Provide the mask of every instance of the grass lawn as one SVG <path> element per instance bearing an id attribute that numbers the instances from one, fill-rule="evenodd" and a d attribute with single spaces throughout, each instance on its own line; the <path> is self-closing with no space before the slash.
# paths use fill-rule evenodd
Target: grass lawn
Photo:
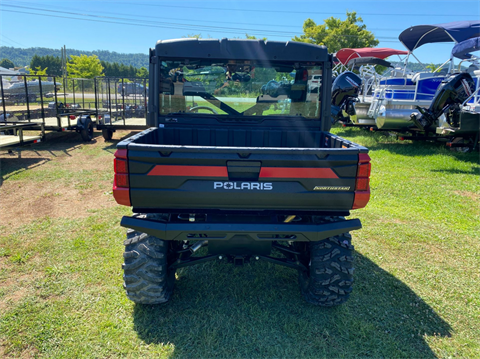
<path id="1" fill-rule="evenodd" d="M 222 262 L 213 262 L 179 270 L 172 302 L 159 306 L 139 306 L 128 300 L 122 287 L 123 244 L 125 229 L 119 226 L 120 217 L 131 214 L 130 208 L 116 205 L 111 194 L 115 141 L 107 144 L 98 132 L 92 143 L 82 143 L 78 135 L 71 133 L 49 133 L 49 141 L 23 148 L 20 155 L 0 151 L 1 176 L 0 199 L 0 357 L 91 358 L 213 358 L 345 358 L 358 357 L 391 358 L 480 357 L 480 169 L 478 153 L 466 154 L 449 151 L 440 144 L 398 142 L 391 137 L 338 127 L 331 131 L 370 148 L 372 161 L 372 196 L 367 208 L 352 212 L 352 218 L 362 219 L 363 229 L 352 233 L 355 247 L 355 279 L 353 295 L 346 304 L 333 308 L 315 307 L 304 302 L 299 292 L 296 271 L 260 262 L 235 267 Z M 128 132 L 116 132 L 114 138 L 125 136 Z"/>

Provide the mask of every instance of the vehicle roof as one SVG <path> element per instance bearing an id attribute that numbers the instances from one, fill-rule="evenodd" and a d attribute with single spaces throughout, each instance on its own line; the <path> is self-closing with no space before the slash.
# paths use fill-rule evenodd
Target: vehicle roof
<path id="1" fill-rule="evenodd" d="M 480 21 L 476 20 L 474 21 L 460 21 L 431 25 L 421 25 L 413 26 L 405 30 L 399 35 L 399 39 L 409 51 L 411 51 L 425 44 L 443 42 L 453 42 L 457 43 L 473 37 L 480 36 Z"/>
<path id="2" fill-rule="evenodd" d="M 287 42 L 256 40 L 236 39 L 209 39 L 181 38 L 183 39 L 165 40 L 159 40 L 156 45 L 155 52 L 158 57 L 165 58 L 206 59 L 233 60 L 274 61 L 322 62 L 329 59 L 327 48 L 323 46 L 299 42 Z"/>

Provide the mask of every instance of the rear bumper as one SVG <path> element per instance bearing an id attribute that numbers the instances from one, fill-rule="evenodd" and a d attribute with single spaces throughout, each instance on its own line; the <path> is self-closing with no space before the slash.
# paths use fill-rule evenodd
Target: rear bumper
<path id="1" fill-rule="evenodd" d="M 318 241 L 330 237 L 361 228 L 361 223 L 359 219 L 345 220 L 334 222 L 319 224 L 305 224 L 277 223 L 273 224 L 243 223 L 208 223 L 202 222 L 194 223 L 170 223 L 158 222 L 154 220 L 142 218 L 124 216 L 121 222 L 121 226 L 141 232 L 166 240 L 193 240 L 197 239 L 218 240 L 229 240 L 237 235 L 243 235 L 248 236 L 257 241 L 270 241 L 274 240 L 279 241 L 283 240 L 288 241 Z M 284 239 L 271 237 L 274 236 L 284 236 Z"/>

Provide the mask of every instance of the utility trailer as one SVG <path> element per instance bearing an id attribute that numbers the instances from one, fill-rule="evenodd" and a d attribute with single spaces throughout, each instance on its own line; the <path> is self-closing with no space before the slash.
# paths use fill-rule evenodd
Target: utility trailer
<path id="1" fill-rule="evenodd" d="M 148 105 L 148 78 L 128 78 L 98 77 L 94 79 L 61 78 L 24 75 L 18 76 L 0 76 L 1 86 L 0 115 L 14 117 L 19 121 L 34 124 L 43 124 L 46 131 L 74 131 L 79 132 L 83 140 L 88 141 L 92 140 L 95 129 L 101 131 L 105 140 L 110 140 L 114 132 L 119 129 L 138 130 L 146 130 L 146 109 Z"/>
<path id="2" fill-rule="evenodd" d="M 66 79 L 55 77 L 49 77 L 29 75 L 11 76 L 0 76 L 0 88 L 1 96 L 0 113 L 4 118 L 15 117 L 18 122 L 41 126 L 48 131 L 77 131 L 86 142 L 92 139 L 96 113 L 94 79 Z M 13 90 L 16 98 L 10 97 Z"/>
<path id="3" fill-rule="evenodd" d="M 20 146 L 37 143 L 41 142 L 44 138 L 45 132 L 43 124 L 37 125 L 22 123 L 11 121 L 0 121 L 0 149 L 10 149 L 13 147 Z M 39 135 L 24 135 L 24 130 L 35 131 L 40 131 Z"/>
<path id="4" fill-rule="evenodd" d="M 148 78 L 127 78 L 105 77 L 96 77 L 96 89 L 95 96 L 97 109 L 96 116 L 96 128 L 101 131 L 105 140 L 111 140 L 114 132 L 119 129 L 128 130 L 145 130 L 147 127 L 146 120 L 147 108 L 148 104 L 147 91 Z"/>
<path id="5" fill-rule="evenodd" d="M 158 42 L 150 52 L 148 124 L 151 128 L 118 143 L 115 155 L 113 194 L 118 204 L 132 207 L 135 215 L 122 217 L 121 225 L 128 228 L 124 256 L 124 285 L 129 299 L 140 304 L 159 304 L 170 300 L 175 282 L 175 271 L 180 268 L 218 259 L 236 265 L 262 260 L 298 270 L 300 289 L 306 301 L 316 305 L 329 306 L 341 304 L 350 296 L 353 280 L 353 248 L 349 232 L 361 228 L 360 219 L 346 219 L 351 210 L 365 207 L 370 197 L 370 159 L 367 148 L 329 133 L 331 125 L 331 96 L 332 58 L 325 47 L 302 43 L 253 40 L 178 39 Z M 335 101 L 335 116 L 343 112 L 356 81 L 344 81 L 344 100 Z M 307 80 L 315 73 L 321 83 L 313 91 Z M 356 78 L 354 73 L 346 73 L 350 80 Z"/>

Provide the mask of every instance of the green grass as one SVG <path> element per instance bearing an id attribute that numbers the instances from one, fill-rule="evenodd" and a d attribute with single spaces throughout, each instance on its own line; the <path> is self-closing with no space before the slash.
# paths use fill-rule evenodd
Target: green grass
<path id="1" fill-rule="evenodd" d="M 389 358 L 480 357 L 480 290 L 478 285 L 480 257 L 480 168 L 478 154 L 462 154 L 449 151 L 440 144 L 398 142 L 393 138 L 356 129 L 333 128 L 332 132 L 369 147 L 372 160 L 371 199 L 366 208 L 352 212 L 351 218 L 361 218 L 364 228 L 352 233 L 356 251 L 354 292 L 346 304 L 333 308 L 314 307 L 304 302 L 299 293 L 296 272 L 259 261 L 237 268 L 222 262 L 212 262 L 180 270 L 172 301 L 162 306 L 139 306 L 129 301 L 123 292 L 121 265 L 125 230 L 119 226 L 120 217 L 130 214 L 130 209 L 122 206 L 103 208 L 99 204 L 112 199 L 110 195 L 100 195 L 86 218 L 71 218 L 67 215 L 59 218 L 43 217 L 40 212 L 36 219 L 12 230 L 3 226 L 0 238 L 0 357 L 90 358 L 94 357 L 159 358 L 265 358 L 278 357 L 319 358 L 343 358 L 360 357 Z M 3 161 L 2 172 L 4 184 L 24 185 L 32 181 L 38 186 L 54 180 L 79 192 L 95 184 L 95 178 L 111 179 L 114 146 L 97 138 L 97 143 L 92 145 L 75 145 L 66 156 L 59 143 L 49 160 L 21 169 L 23 159 Z M 105 163 L 105 169 L 82 168 L 82 161 L 73 169 L 65 167 L 69 156 Z M 101 191 L 108 194 L 112 187 L 104 183 Z M 52 146 L 46 143 L 39 147 L 30 147 L 32 151 Z"/>

